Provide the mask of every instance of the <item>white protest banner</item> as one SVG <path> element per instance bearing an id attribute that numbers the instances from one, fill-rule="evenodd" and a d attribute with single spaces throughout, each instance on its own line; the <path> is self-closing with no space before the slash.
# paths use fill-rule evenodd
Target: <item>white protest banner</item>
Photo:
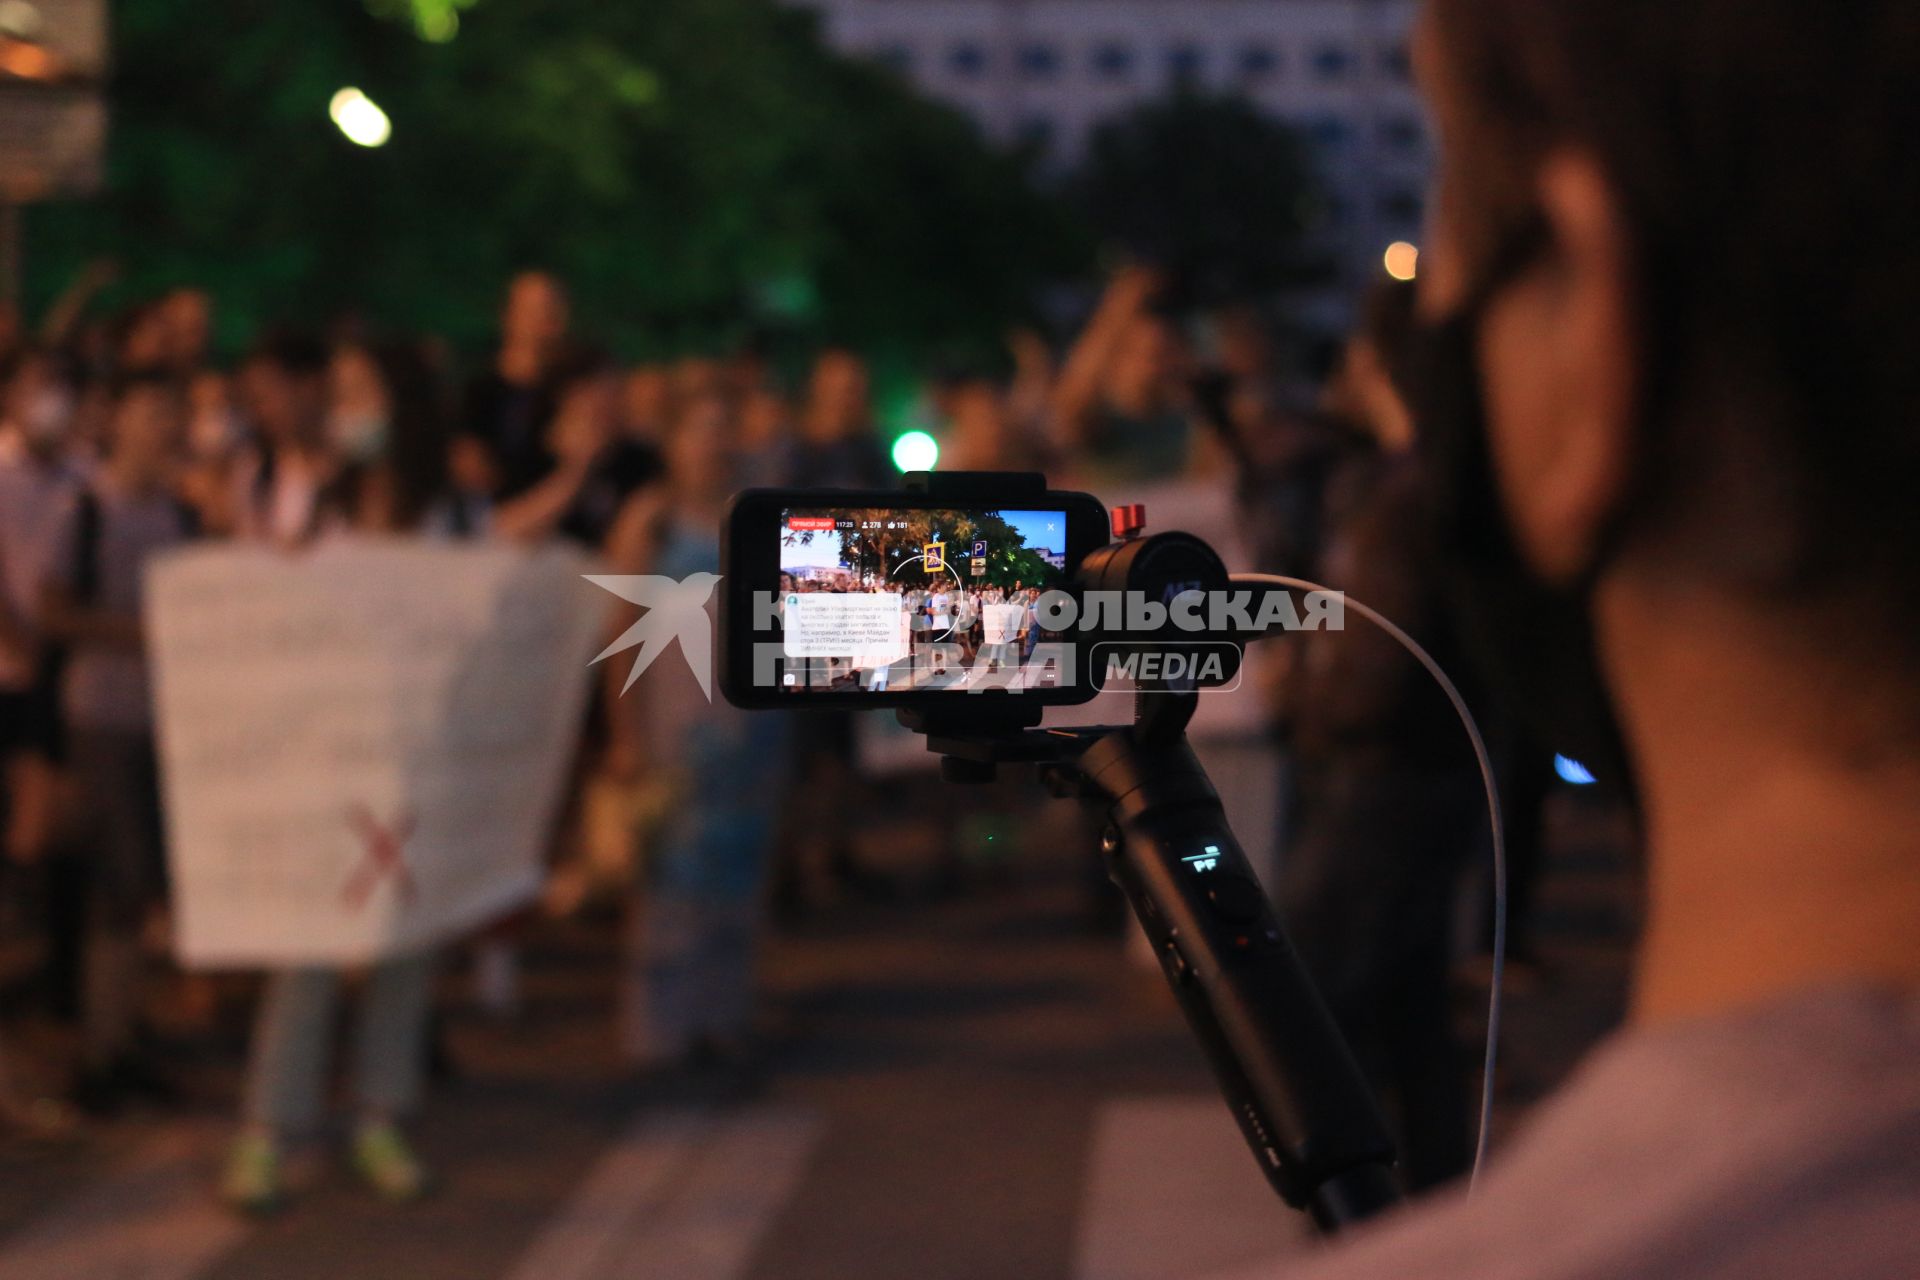
<path id="1" fill-rule="evenodd" d="M 430 946 L 512 909 L 533 897 L 592 676 L 587 664 L 605 637 L 608 597 L 580 577 L 594 567 L 575 552 L 393 540 L 333 542 L 303 553 L 234 546 L 191 548 L 163 558 L 148 573 L 146 596 L 179 959 L 193 967 L 361 963 Z"/>
<path id="2" fill-rule="evenodd" d="M 989 645 L 1011 644 L 1016 640 L 1024 619 L 1025 607 L 1019 604 L 990 604 L 984 607 L 984 644 Z"/>

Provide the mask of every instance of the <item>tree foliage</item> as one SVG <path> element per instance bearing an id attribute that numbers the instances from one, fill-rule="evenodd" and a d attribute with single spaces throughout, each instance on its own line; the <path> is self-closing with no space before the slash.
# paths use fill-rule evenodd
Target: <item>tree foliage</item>
<path id="1" fill-rule="evenodd" d="M 1134 256 L 1163 270 L 1178 293 L 1198 303 L 1261 298 L 1312 279 L 1319 269 L 1304 240 L 1320 211 L 1311 150 L 1287 127 L 1238 96 L 1205 94 L 1187 86 L 1110 121 L 1093 131 L 1084 161 L 1070 183 L 1072 197 L 1095 227 Z"/>
<path id="2" fill-rule="evenodd" d="M 1073 220 L 1034 192 L 1016 161 L 987 149 L 961 117 L 917 97 L 884 70 L 838 58 L 822 46 L 810 16 L 770 0 L 275 0 L 127 0 L 117 5 L 108 190 L 99 198 L 35 209 L 29 239 L 34 297 L 44 302 L 82 261 L 105 254 L 121 261 L 129 295 L 195 281 L 215 291 L 228 339 L 269 319 L 318 319 L 359 307 L 375 322 L 440 331 L 466 346 L 484 339 L 504 275 L 522 265 L 549 265 L 568 279 L 587 324 L 629 350 L 715 341 L 749 318 L 885 349 L 988 342 L 1023 311 L 1036 283 L 1079 264 Z M 392 140 L 376 150 L 353 146 L 328 122 L 327 102 L 344 85 L 358 86 L 392 118 Z"/>

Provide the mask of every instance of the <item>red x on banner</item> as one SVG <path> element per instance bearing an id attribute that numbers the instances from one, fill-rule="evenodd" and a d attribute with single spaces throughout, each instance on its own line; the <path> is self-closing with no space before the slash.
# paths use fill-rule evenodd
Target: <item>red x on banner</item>
<path id="1" fill-rule="evenodd" d="M 381 880 L 390 876 L 402 901 L 412 901 L 417 895 L 417 885 L 405 861 L 404 846 L 414 833 L 415 824 L 413 816 L 403 811 L 391 827 L 384 826 L 375 819 L 369 807 L 357 804 L 348 812 L 347 821 L 361 839 L 367 853 L 343 889 L 342 900 L 348 908 L 356 911 L 364 908 Z"/>

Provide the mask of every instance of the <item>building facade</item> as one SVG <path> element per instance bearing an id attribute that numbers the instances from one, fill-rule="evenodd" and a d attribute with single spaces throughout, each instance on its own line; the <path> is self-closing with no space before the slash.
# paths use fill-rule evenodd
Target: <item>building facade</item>
<path id="1" fill-rule="evenodd" d="M 1052 167 L 1071 166 L 1098 122 L 1169 91 L 1183 79 L 1215 91 L 1235 91 L 1299 130 L 1314 147 L 1327 199 L 1327 243 L 1342 267 L 1346 297 L 1378 272 L 1387 244 L 1417 238 L 1431 153 L 1427 124 L 1411 81 L 1408 42 L 1417 0 L 797 0 L 821 13 L 825 35 L 836 48 L 888 64 L 929 94 L 970 114 L 990 139 L 1037 144 Z"/>

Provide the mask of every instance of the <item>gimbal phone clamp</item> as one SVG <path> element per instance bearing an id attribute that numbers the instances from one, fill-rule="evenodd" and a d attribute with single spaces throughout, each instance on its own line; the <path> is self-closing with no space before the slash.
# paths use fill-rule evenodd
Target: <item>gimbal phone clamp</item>
<path id="1" fill-rule="evenodd" d="M 1151 944 L 1247 1143 L 1277 1194 L 1329 1233 L 1398 1202 L 1392 1141 L 1356 1063 L 1231 830 L 1218 795 L 1185 737 L 1199 694 L 1162 683 L 1137 688 L 1134 723 L 1120 727 L 1040 729 L 1041 710 L 1012 695 L 955 695 L 953 707 L 900 710 L 902 724 L 926 735 L 948 780 L 989 781 L 1001 764 L 1032 764 L 1056 795 L 1078 796 L 1105 811 L 1100 855 Z M 1046 490 L 1043 477 L 989 473 L 909 476 L 910 489 L 997 505 Z M 1100 573 L 1151 562 L 1122 543 L 1101 553 Z M 1204 544 L 1183 534 L 1168 534 L 1184 574 Z"/>

